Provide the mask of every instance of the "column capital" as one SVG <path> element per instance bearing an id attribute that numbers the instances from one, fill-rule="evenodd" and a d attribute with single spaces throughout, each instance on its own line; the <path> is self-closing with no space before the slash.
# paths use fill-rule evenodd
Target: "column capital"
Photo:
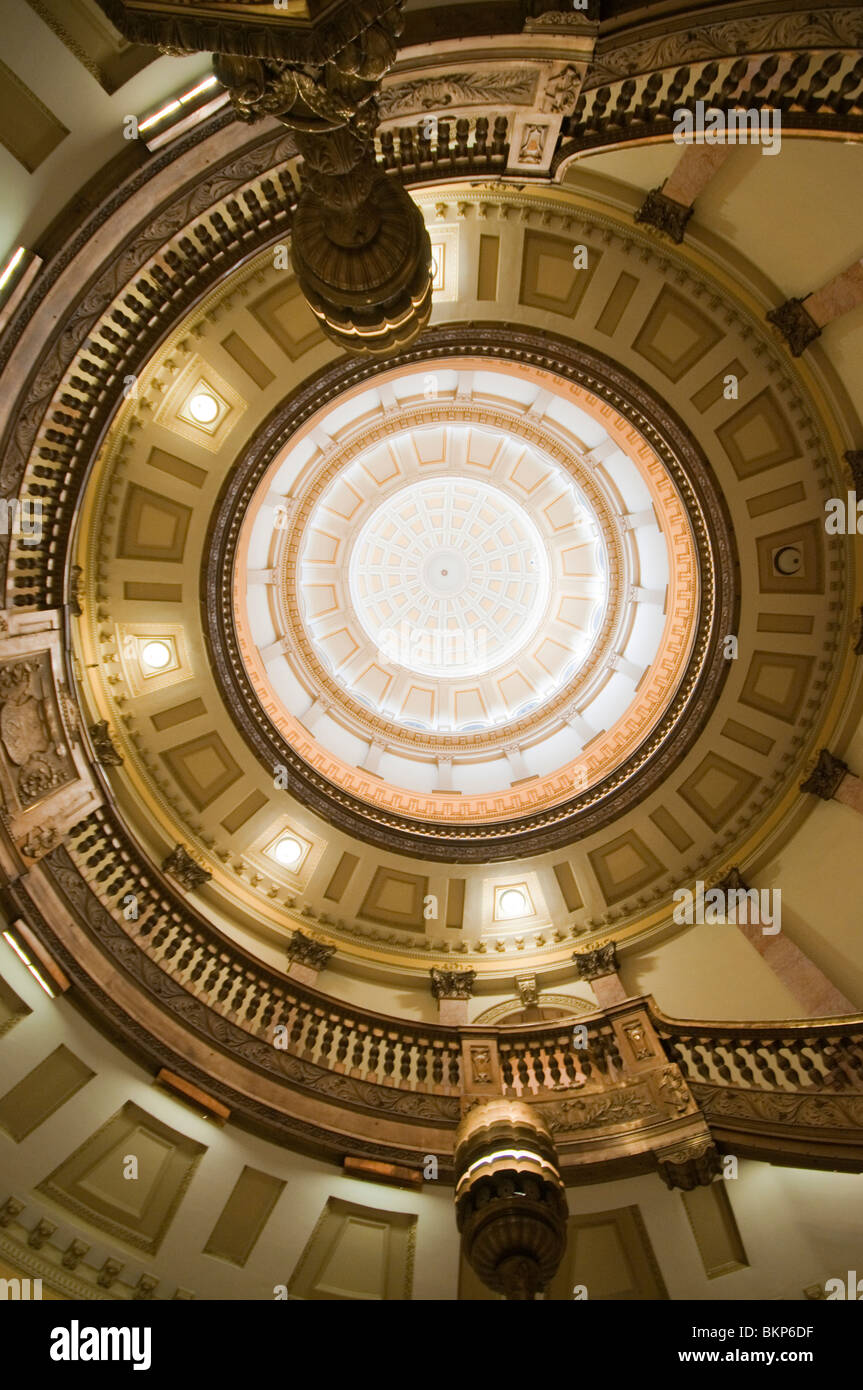
<path id="1" fill-rule="evenodd" d="M 617 973 L 619 967 L 616 952 L 616 945 L 613 941 L 590 950 L 581 952 L 577 951 L 573 953 L 573 961 L 576 967 L 576 979 L 590 982 L 603 977 Z"/>
<path id="2" fill-rule="evenodd" d="M 473 996 L 473 990 L 477 972 L 468 969 L 462 970 L 446 970 L 432 967 L 430 971 L 431 986 L 431 993 L 435 999 L 467 1000 Z"/>
<path id="3" fill-rule="evenodd" d="M 775 325 L 786 340 L 793 356 L 800 356 L 809 344 L 821 335 L 821 329 L 811 317 L 800 298 L 790 298 L 782 304 L 766 314 L 767 320 Z"/>
<path id="4" fill-rule="evenodd" d="M 192 891 L 200 887 L 213 876 L 197 862 L 179 842 L 161 863 L 162 870 L 170 874 L 188 891 Z"/>
<path id="5" fill-rule="evenodd" d="M 844 454 L 844 459 L 850 470 L 854 487 L 859 492 L 863 493 L 863 450 L 847 450 Z"/>
<path id="6" fill-rule="evenodd" d="M 736 865 L 731 867 L 726 874 L 715 886 L 726 893 L 732 890 L 742 890 L 746 892 L 750 891 L 751 885 L 745 880 L 740 872 L 739 868 Z"/>
<path id="7" fill-rule="evenodd" d="M 699 1186 L 709 1186 L 722 1167 L 720 1156 L 712 1139 L 709 1134 L 698 1135 L 682 1143 L 654 1152 L 660 1175 L 668 1188 L 690 1191 Z"/>
<path id="8" fill-rule="evenodd" d="M 800 790 L 815 795 L 824 800 L 832 800 L 849 769 L 845 762 L 831 754 L 825 747 L 819 751 L 817 763 L 805 780 L 800 783 Z"/>
<path id="9" fill-rule="evenodd" d="M 315 940 L 296 928 L 289 939 L 287 951 L 289 960 L 312 970 L 317 971 L 324 969 L 335 952 L 336 948 Z"/>
<path id="10" fill-rule="evenodd" d="M 693 207 L 682 204 L 664 194 L 658 186 L 648 192 L 643 203 L 635 214 L 635 222 L 647 225 L 667 235 L 676 243 L 681 243 L 684 239 L 686 226 L 693 213 Z"/>

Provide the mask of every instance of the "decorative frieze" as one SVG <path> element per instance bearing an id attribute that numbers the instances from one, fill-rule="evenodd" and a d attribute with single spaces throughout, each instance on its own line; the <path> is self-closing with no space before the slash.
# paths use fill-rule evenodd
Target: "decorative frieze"
<path id="1" fill-rule="evenodd" d="M 65 742 L 66 737 L 54 693 L 50 652 L 45 651 L 0 665 L 0 741 L 6 756 L 2 779 L 12 796 L 11 809 L 25 810 L 78 778 L 77 768 Z"/>

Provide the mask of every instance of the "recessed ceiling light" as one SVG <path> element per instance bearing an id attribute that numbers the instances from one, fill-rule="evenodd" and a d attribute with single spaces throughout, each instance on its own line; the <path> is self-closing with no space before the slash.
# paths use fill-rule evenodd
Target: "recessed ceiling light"
<path id="1" fill-rule="evenodd" d="M 165 641 L 147 641 L 141 649 L 141 660 L 143 665 L 151 670 L 161 670 L 168 666 L 172 659 L 172 652 L 170 646 Z"/>
<path id="2" fill-rule="evenodd" d="M 500 893 L 498 901 L 499 910 L 503 916 L 514 917 L 526 914 L 528 907 L 526 896 L 522 889 L 510 888 Z"/>
<path id="3" fill-rule="evenodd" d="M 188 403 L 188 412 L 196 422 L 203 424 L 211 424 L 219 414 L 219 403 L 211 393 L 201 391 L 192 396 Z"/>
<path id="4" fill-rule="evenodd" d="M 296 866 L 303 854 L 303 846 L 296 838 L 290 835 L 284 835 L 276 842 L 271 851 L 274 858 L 282 865 L 289 868 Z"/>

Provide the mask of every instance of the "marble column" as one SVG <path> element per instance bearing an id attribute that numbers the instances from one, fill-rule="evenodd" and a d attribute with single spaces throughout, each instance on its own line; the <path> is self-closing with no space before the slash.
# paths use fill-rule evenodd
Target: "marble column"
<path id="1" fill-rule="evenodd" d="M 692 215 L 694 202 L 731 152 L 728 146 L 691 146 L 686 148 L 672 173 L 661 186 L 648 192 L 643 203 L 635 215 L 635 221 L 654 227 L 678 243 L 683 241 L 687 224 Z"/>
<path id="2" fill-rule="evenodd" d="M 863 304 L 863 257 L 818 289 L 801 298 L 792 297 L 765 316 L 783 333 L 793 356 L 800 356 L 807 346 L 819 336 L 826 325 Z"/>
<path id="3" fill-rule="evenodd" d="M 320 971 L 324 969 L 335 952 L 335 947 L 315 940 L 296 928 L 292 934 L 288 946 L 288 964 L 287 973 L 288 977 L 315 988 Z"/>
<path id="4" fill-rule="evenodd" d="M 800 785 L 800 790 L 814 795 L 824 800 L 835 800 L 849 807 L 859 813 L 863 813 L 863 780 L 849 771 L 848 765 L 825 749 L 821 749 L 814 769 Z"/>
<path id="5" fill-rule="evenodd" d="M 611 942 L 588 951 L 574 953 L 572 958 L 576 968 L 576 978 L 590 983 L 600 1008 L 607 1008 L 630 997 L 619 977 L 615 943 Z"/>
<path id="6" fill-rule="evenodd" d="M 432 968 L 430 971 L 431 993 L 438 1002 L 440 1023 L 450 1026 L 460 1026 L 468 1023 L 469 1000 L 473 995 L 476 972 L 468 969 L 454 970 Z"/>
<path id="7" fill-rule="evenodd" d="M 758 920 L 750 921 L 750 901 L 735 906 L 736 924 L 738 928 L 789 992 L 800 1004 L 802 1016 L 815 1018 L 857 1013 L 855 1007 L 802 950 L 784 932 L 764 933 L 760 913 L 754 913 Z M 745 894 L 753 891 L 735 868 L 716 886 L 727 893 L 734 889 Z"/>

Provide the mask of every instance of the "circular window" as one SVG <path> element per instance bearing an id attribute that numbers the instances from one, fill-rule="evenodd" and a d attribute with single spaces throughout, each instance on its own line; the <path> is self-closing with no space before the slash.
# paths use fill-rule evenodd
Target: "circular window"
<path id="1" fill-rule="evenodd" d="M 141 649 L 141 660 L 143 665 L 150 670 L 156 671 L 165 669 L 172 662 L 172 652 L 170 646 L 165 642 L 156 640 L 146 642 Z"/>
<path id="2" fill-rule="evenodd" d="M 198 392 L 190 398 L 188 405 L 189 414 L 197 422 L 203 424 L 210 424 L 217 418 L 219 411 L 218 401 L 210 394 L 205 392 Z"/>

